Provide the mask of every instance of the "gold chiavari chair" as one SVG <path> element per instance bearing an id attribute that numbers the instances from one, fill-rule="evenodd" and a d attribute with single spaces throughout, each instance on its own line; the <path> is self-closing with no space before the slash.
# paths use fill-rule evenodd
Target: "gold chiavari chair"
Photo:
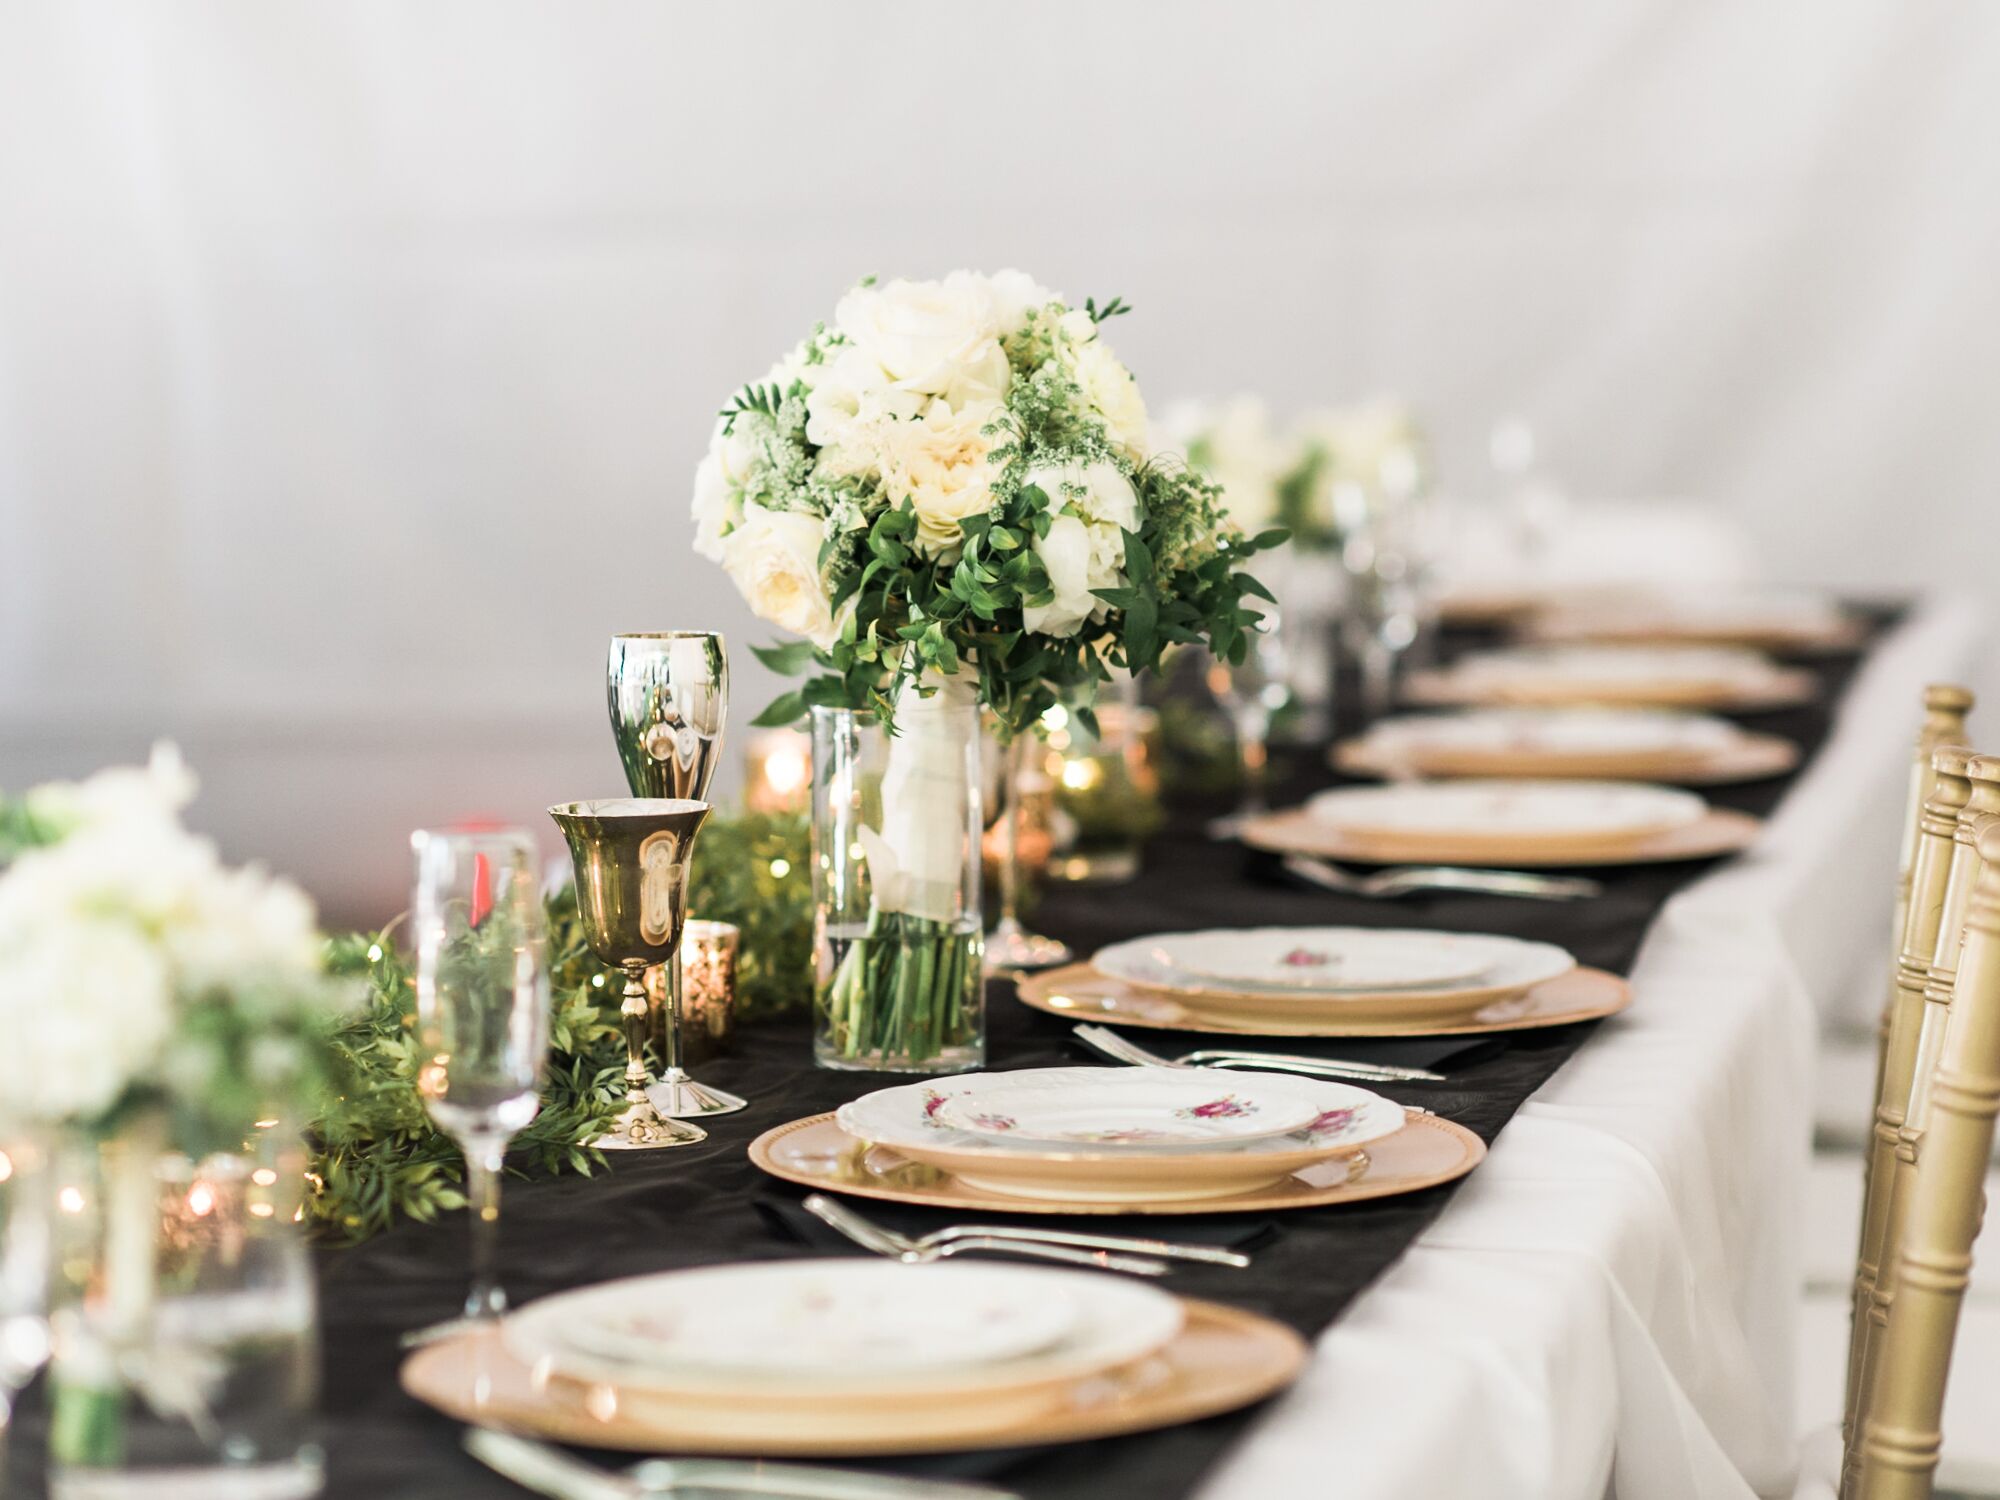
<path id="1" fill-rule="evenodd" d="M 1921 1119 L 1923 1146 L 1908 1182 L 1887 1321 L 1877 1333 L 1872 1389 L 1862 1405 L 1857 1500 L 1929 1500 L 1939 1456 L 1947 1372 L 1983 1207 L 1983 1191 L 2000 1105 L 2000 817 L 1974 817 L 1980 824 L 1972 851 L 1979 871 L 1967 905 L 1963 945 L 1956 958 L 1953 1003 Z M 2000 785 L 2000 760 L 1980 757 L 1972 767 L 1983 779 Z"/>
<path id="2" fill-rule="evenodd" d="M 1897 1160 L 1917 1072 L 1930 969 L 1935 958 L 1960 813 L 1971 799 L 1967 773 L 1971 752 L 1962 745 L 1943 745 L 1931 751 L 1933 785 L 1919 818 L 1904 925 L 1898 949 L 1871 1136 L 1866 1148 L 1862 1224 L 1857 1261 L 1847 1377 L 1842 1495 L 1851 1495 L 1858 1470 L 1858 1444 L 1863 1409 L 1872 1386 L 1874 1335 L 1886 1318 Z"/>

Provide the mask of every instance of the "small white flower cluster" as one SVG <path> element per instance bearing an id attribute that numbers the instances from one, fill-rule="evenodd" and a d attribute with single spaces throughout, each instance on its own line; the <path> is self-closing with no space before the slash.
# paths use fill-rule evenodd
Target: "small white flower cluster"
<path id="1" fill-rule="evenodd" d="M 1295 544 L 1311 549 L 1328 545 L 1359 518 L 1344 512 L 1343 494 L 1352 495 L 1367 511 L 1379 510 L 1386 492 L 1419 482 L 1426 464 L 1427 441 L 1413 410 L 1396 398 L 1382 397 L 1350 407 L 1311 410 L 1282 426 L 1258 396 L 1241 395 L 1221 401 L 1177 403 L 1162 416 L 1157 447 L 1184 451 L 1192 465 L 1222 487 L 1231 517 L 1247 531 L 1280 524 L 1293 529 Z"/>
<path id="2" fill-rule="evenodd" d="M 1091 590 L 1123 585 L 1123 533 L 1138 526 L 1142 503 L 1131 478 L 1147 457 L 1148 419 L 1135 379 L 1100 337 L 1097 319 L 1015 270 L 988 276 L 960 270 L 940 280 L 862 284 L 841 299 L 834 318 L 771 370 L 756 390 L 769 393 L 768 408 L 725 414 L 696 473 L 693 501 L 697 551 L 723 565 L 757 615 L 826 649 L 839 635 L 839 617 L 823 554 L 828 537 L 864 531 L 883 511 L 910 506 L 916 521 L 914 548 L 928 560 L 951 561 L 963 545 L 962 521 L 995 512 L 1003 493 L 1039 485 L 1054 521 L 1032 543 L 1053 584 L 1054 600 L 1023 612 L 1027 631 L 1068 637 L 1109 609 Z M 1051 448 L 1021 420 L 1024 400 L 1060 408 L 1065 441 Z"/>
<path id="3" fill-rule="evenodd" d="M 180 1024 L 189 1005 L 225 995 L 257 1025 L 281 1031 L 328 998 L 314 907 L 297 886 L 252 867 L 226 868 L 212 843 L 187 833 L 179 819 L 196 785 L 174 748 L 161 744 L 146 767 L 110 769 L 80 783 L 49 784 L 26 794 L 24 808 L 48 844 L 22 851 L 0 874 L 0 1121 L 16 1124 L 87 1123 L 111 1109 L 136 1085 L 171 1091 L 176 1068 L 189 1086 L 201 1086 L 183 1048 Z"/>

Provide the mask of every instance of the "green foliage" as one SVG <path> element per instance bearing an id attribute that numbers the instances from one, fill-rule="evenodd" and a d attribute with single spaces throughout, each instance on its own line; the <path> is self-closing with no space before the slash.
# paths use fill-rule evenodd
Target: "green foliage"
<path id="1" fill-rule="evenodd" d="M 333 1034 L 330 1042 L 332 1086 L 309 1130 L 314 1178 L 306 1212 L 332 1236 L 361 1240 L 406 1217 L 426 1222 L 464 1205 L 460 1149 L 431 1124 L 416 1085 L 422 1058 L 415 1030 L 413 973 L 394 945 L 394 924 L 382 933 L 338 937 L 330 945 L 330 970 L 366 981 L 367 1005 Z M 812 904 L 805 819 L 796 815 L 713 817 L 701 834 L 690 897 L 691 915 L 734 923 L 744 930 L 738 980 L 739 1018 L 768 1016 L 804 1006 L 810 998 Z M 624 1049 L 617 1014 L 623 979 L 596 961 L 585 943 L 573 890 L 565 889 L 547 902 L 552 992 L 551 1056 L 539 1114 L 511 1145 L 510 1164 L 518 1172 L 591 1174 L 604 1160 L 587 1142 L 605 1131 L 623 1104 Z"/>
<path id="2" fill-rule="evenodd" d="M 1085 311 L 1094 323 L 1101 325 L 1113 317 L 1130 313 L 1133 309 L 1122 297 L 1113 296 L 1102 307 L 1098 306 L 1094 298 L 1086 298 Z"/>

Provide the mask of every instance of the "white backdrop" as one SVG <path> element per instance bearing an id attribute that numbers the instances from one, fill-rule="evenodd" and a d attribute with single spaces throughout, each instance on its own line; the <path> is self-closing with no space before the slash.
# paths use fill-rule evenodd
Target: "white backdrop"
<path id="1" fill-rule="evenodd" d="M 1280 407 L 1395 388 L 1431 414 L 1448 486 L 1477 489 L 1483 432 L 1504 411 L 1530 416 L 1557 471 L 1581 494 L 1694 494 L 1740 513 L 1782 575 L 1875 587 L 1986 579 L 2000 554 L 2000 424 L 1989 416 L 2000 340 L 2000 6 L 1908 0 L 1585 0 L 1572 4 L 769 3 L 698 9 L 630 0 L 118 4 L 0 0 L 0 786 L 137 753 L 155 732 L 181 737 L 208 782 L 198 815 L 236 851 L 300 873 L 341 917 L 394 908 L 411 825 L 476 813 L 537 820 L 548 801 L 617 789 L 598 676 L 611 630 L 711 624 L 761 639 L 718 571 L 688 552 L 687 483 L 717 403 L 813 323 L 854 276 L 1019 264 L 1072 296 L 1122 294 L 1138 306 L 1115 338 L 1157 407 L 1175 395 L 1262 388 Z M 739 723 L 770 690 L 739 648 Z"/>

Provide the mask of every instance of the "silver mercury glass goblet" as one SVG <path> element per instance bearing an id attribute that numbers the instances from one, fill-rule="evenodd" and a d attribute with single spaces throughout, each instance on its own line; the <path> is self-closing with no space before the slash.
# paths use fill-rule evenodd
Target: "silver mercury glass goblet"
<path id="1" fill-rule="evenodd" d="M 622 969 L 625 975 L 621 1014 L 627 1051 L 627 1106 L 612 1132 L 593 1143 L 602 1148 L 640 1149 L 694 1144 L 707 1138 L 700 1128 L 662 1115 L 648 1095 L 649 1074 L 643 1051 L 649 1015 L 643 974 L 656 963 L 672 966 L 685 918 L 689 862 L 696 835 L 710 810 L 707 803 L 684 799 L 622 798 L 561 804 L 548 809 L 568 842 L 575 869 L 579 913 L 589 947 L 601 961 Z"/>
<path id="2" fill-rule="evenodd" d="M 635 797 L 705 800 L 720 758 L 727 712 L 728 684 L 725 642 L 722 634 L 700 630 L 615 634 L 610 643 L 607 676 L 607 706 L 628 784 Z M 665 967 L 667 1003 L 653 1013 L 651 1035 L 660 1052 L 664 1071 L 649 1092 L 660 1115 L 692 1120 L 745 1108 L 744 1098 L 694 1081 L 683 1066 L 681 1041 L 682 989 L 678 962 Z"/>

